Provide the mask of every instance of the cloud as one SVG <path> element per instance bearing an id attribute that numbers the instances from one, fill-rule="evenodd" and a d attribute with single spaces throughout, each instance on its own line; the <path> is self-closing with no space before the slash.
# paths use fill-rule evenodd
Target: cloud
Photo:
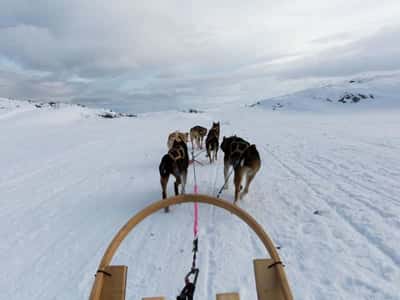
<path id="1" fill-rule="evenodd" d="M 347 76 L 364 72 L 390 71 L 400 69 L 400 49 L 398 42 L 400 39 L 400 27 L 392 27 L 382 29 L 368 37 L 340 46 L 334 47 L 297 60 L 286 66 L 277 72 L 282 78 L 324 77 Z"/>
<path id="2" fill-rule="evenodd" d="M 37 78 L 30 76 L 26 76 L 16 73 L 4 71 L 0 71 L 0 89 L 2 92 L 2 96 L 5 97 L 20 99 L 65 99 L 65 97 L 71 96 L 78 90 L 78 86 L 72 86 L 67 84 L 63 81 L 41 78 Z"/>
<path id="3" fill-rule="evenodd" d="M 394 37 L 398 37 L 396 12 L 400 12 L 400 5 L 397 0 L 387 0 L 384 6 L 372 0 L 337 0 L 329 2 L 310 0 L 297 3 L 290 1 L 255 0 L 248 3 L 238 0 L 210 1 L 162 1 L 150 0 L 146 1 L 124 0 L 113 2 L 102 0 L 36 0 L 3 0 L 0 5 L 0 96 L 28 98 L 53 98 L 76 101 L 80 100 L 92 103 L 133 106 L 138 103 L 148 103 L 154 109 L 154 104 L 164 107 L 163 101 L 177 105 L 184 103 L 207 103 L 229 101 L 250 101 L 254 99 L 273 95 L 306 85 L 309 77 L 322 77 L 350 74 L 365 70 L 385 70 L 399 67 L 396 58 L 390 63 L 389 56 L 398 55 Z"/>

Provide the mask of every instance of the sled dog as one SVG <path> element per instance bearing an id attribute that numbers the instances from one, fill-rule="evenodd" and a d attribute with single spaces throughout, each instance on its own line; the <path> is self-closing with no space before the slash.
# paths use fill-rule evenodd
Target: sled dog
<path id="1" fill-rule="evenodd" d="M 207 155 L 209 158 L 211 164 L 214 160 L 217 160 L 217 154 L 219 147 L 220 122 L 216 122 L 218 123 L 213 122 L 213 124 L 207 135 L 206 140 L 206 147 Z"/>
<path id="2" fill-rule="evenodd" d="M 230 167 L 233 167 L 234 171 L 234 175 L 235 195 L 234 193 L 235 202 L 244 197 L 248 192 L 250 184 L 261 167 L 261 159 L 255 145 L 252 145 L 240 137 L 234 136 L 224 137 L 221 145 L 221 149 L 224 153 L 224 177 L 226 183 L 224 187 L 227 190 L 228 186 L 227 178 Z M 242 179 L 246 176 L 246 183 L 242 192 L 240 194 Z"/>
<path id="3" fill-rule="evenodd" d="M 168 137 L 168 139 L 167 143 L 168 149 L 171 149 L 173 145 L 174 141 L 182 141 L 186 143 L 188 142 L 188 138 L 189 134 L 187 133 L 180 132 L 178 131 L 174 131 L 176 132 L 172 132 Z"/>
<path id="4" fill-rule="evenodd" d="M 161 185 L 162 189 L 162 197 L 163 199 L 167 198 L 167 185 L 169 178 L 171 174 L 175 177 L 175 181 L 174 186 L 175 195 L 179 195 L 178 188 L 181 184 L 181 194 L 185 194 L 185 188 L 187 176 L 187 173 L 189 162 L 188 152 L 186 143 L 183 141 L 177 141 L 175 140 L 172 145 L 171 149 L 163 156 L 159 166 L 160 180 Z M 169 212 L 169 208 L 165 208 L 165 212 Z"/>
<path id="5" fill-rule="evenodd" d="M 199 149 L 202 149 L 203 145 L 203 140 L 207 133 L 207 128 L 200 126 L 194 126 L 194 127 L 190 129 L 190 138 L 192 146 L 193 149 L 194 147 L 194 141 L 195 143 Z"/>

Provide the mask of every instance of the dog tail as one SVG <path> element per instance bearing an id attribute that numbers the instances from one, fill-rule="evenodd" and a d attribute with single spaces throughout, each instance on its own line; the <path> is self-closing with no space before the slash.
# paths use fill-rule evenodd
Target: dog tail
<path id="1" fill-rule="evenodd" d="M 171 160 L 170 156 L 167 154 L 165 155 L 164 155 L 159 166 L 159 168 L 160 176 L 163 177 L 167 176 L 170 172 Z"/>

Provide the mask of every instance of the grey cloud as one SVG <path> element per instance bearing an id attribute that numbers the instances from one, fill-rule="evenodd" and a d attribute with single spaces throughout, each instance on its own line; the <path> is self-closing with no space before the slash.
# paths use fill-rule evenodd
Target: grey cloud
<path id="1" fill-rule="evenodd" d="M 98 104 L 117 103 L 127 106 L 131 103 L 151 103 L 165 107 L 161 102 L 176 104 L 180 103 L 246 100 L 275 95 L 310 82 L 300 78 L 351 74 L 366 69 L 389 69 L 398 67 L 397 58 L 391 61 L 385 57 L 399 55 L 387 28 L 372 36 L 367 32 L 371 27 L 366 21 L 373 15 L 376 24 L 391 23 L 388 16 L 400 8 L 398 1 L 388 0 L 385 6 L 375 4 L 370 0 L 367 8 L 355 0 L 337 0 L 329 5 L 316 0 L 294 5 L 292 1 L 257 0 L 250 3 L 237 0 L 216 2 L 211 0 L 197 1 L 145 1 L 123 0 L 112 3 L 108 0 L 36 0 L 3 0 L 0 5 L 0 96 L 28 98 L 56 98 Z M 346 30 L 357 23 L 364 25 L 363 34 L 371 37 L 355 42 L 348 43 L 357 37 L 357 33 L 345 34 Z M 345 24 L 336 21 L 343 13 L 343 8 L 353 4 L 352 16 L 343 17 Z M 315 25 L 315 13 L 322 19 Z M 347 46 L 336 46 L 344 40 L 348 42 Z M 320 51 L 322 46 L 329 49 Z"/>
<path id="2" fill-rule="evenodd" d="M 400 69 L 400 49 L 398 41 L 400 40 L 400 26 L 393 28 L 383 28 L 371 36 L 349 43 L 343 46 L 334 47 L 316 54 L 299 59 L 286 66 L 277 72 L 283 78 L 321 77 L 347 76 L 359 73 L 371 71 L 388 71 Z"/>
<path id="3" fill-rule="evenodd" d="M 10 1 L 0 4 L 0 17 L 3 26 L 0 31 L 1 54 L 16 61 L 25 67 L 58 72 L 62 70 L 89 77 L 114 75 L 128 69 L 145 70 L 171 67 L 179 69 L 183 67 L 197 69 L 203 65 L 210 69 L 234 64 L 240 60 L 244 62 L 254 58 L 254 49 L 260 42 L 254 43 L 253 32 L 241 32 L 243 40 L 236 39 L 240 30 L 238 26 L 231 27 L 233 39 L 225 31 L 226 21 L 241 25 L 231 17 L 240 16 L 240 10 L 231 8 L 227 2 L 225 6 L 233 15 L 229 18 L 225 17 L 225 22 L 216 20 L 213 16 L 217 10 L 198 5 L 194 9 L 178 1 L 169 5 L 163 6 L 158 2 L 146 6 L 137 1 L 121 1 L 112 5 L 107 1 L 30 1 L 26 1 Z M 200 28 L 196 21 L 204 18 L 211 18 L 218 27 Z M 184 7 L 180 15 L 180 6 Z"/>
<path id="4" fill-rule="evenodd" d="M 318 44 L 324 44 L 334 42 L 339 42 L 343 43 L 343 41 L 351 41 L 351 40 L 353 36 L 350 32 L 340 32 L 342 33 L 337 33 L 335 34 L 322 37 L 315 39 L 310 42 Z"/>
<path id="5" fill-rule="evenodd" d="M 47 99 L 52 99 L 63 100 L 69 97 L 71 97 L 83 88 L 82 84 L 76 83 L 69 83 L 62 80 L 58 80 L 54 78 L 40 76 L 38 77 L 6 71 L 0 71 L 0 89 L 2 92 L 1 96 L 5 97 L 21 99 L 32 99 L 36 100 Z"/>

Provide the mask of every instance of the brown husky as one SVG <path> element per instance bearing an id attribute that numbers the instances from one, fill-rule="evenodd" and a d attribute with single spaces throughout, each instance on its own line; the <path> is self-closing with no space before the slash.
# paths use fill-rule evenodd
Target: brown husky
<path id="1" fill-rule="evenodd" d="M 203 145 L 203 140 L 207 133 L 207 128 L 200 126 L 194 126 L 194 127 L 190 129 L 190 136 L 192 147 L 193 149 L 194 147 L 194 140 L 198 148 L 202 149 Z"/>
<path id="2" fill-rule="evenodd" d="M 174 141 L 178 141 L 178 142 L 182 141 L 186 143 L 187 143 L 189 138 L 189 134 L 187 132 L 185 133 L 177 131 L 176 131 L 172 133 L 168 136 L 168 139 L 167 143 L 168 149 L 171 149 L 173 145 Z"/>
<path id="3" fill-rule="evenodd" d="M 216 122 L 218 123 L 213 122 L 212 128 L 210 129 L 206 138 L 206 147 L 207 155 L 209 158 L 211 163 L 215 160 L 217 160 L 217 154 L 219 146 L 220 122 Z M 212 158 L 212 154 L 213 152 L 214 156 Z"/>
<path id="4" fill-rule="evenodd" d="M 167 198 L 167 185 L 169 178 L 171 174 L 175 177 L 175 181 L 174 186 L 175 195 L 179 195 L 178 187 L 181 183 L 181 194 L 185 194 L 185 188 L 187 176 L 187 173 L 189 162 L 188 152 L 186 143 L 183 141 L 174 141 L 172 146 L 166 155 L 164 155 L 159 166 L 160 177 L 160 181 L 162 189 L 162 195 L 163 199 Z M 168 206 L 165 210 L 165 213 L 169 211 Z"/>
<path id="5" fill-rule="evenodd" d="M 239 197 L 239 192 L 241 200 L 248 192 L 250 184 L 261 167 L 261 162 L 260 157 L 255 145 L 250 145 L 248 142 L 241 138 L 236 136 L 227 137 L 229 138 L 224 137 L 221 146 L 221 148 L 224 153 L 224 175 L 226 184 L 224 188 L 227 189 L 228 185 L 227 178 L 230 167 L 232 166 L 234 170 L 235 198 L 235 204 Z M 243 191 L 240 194 L 242 178 L 246 176 L 246 183 Z"/>

